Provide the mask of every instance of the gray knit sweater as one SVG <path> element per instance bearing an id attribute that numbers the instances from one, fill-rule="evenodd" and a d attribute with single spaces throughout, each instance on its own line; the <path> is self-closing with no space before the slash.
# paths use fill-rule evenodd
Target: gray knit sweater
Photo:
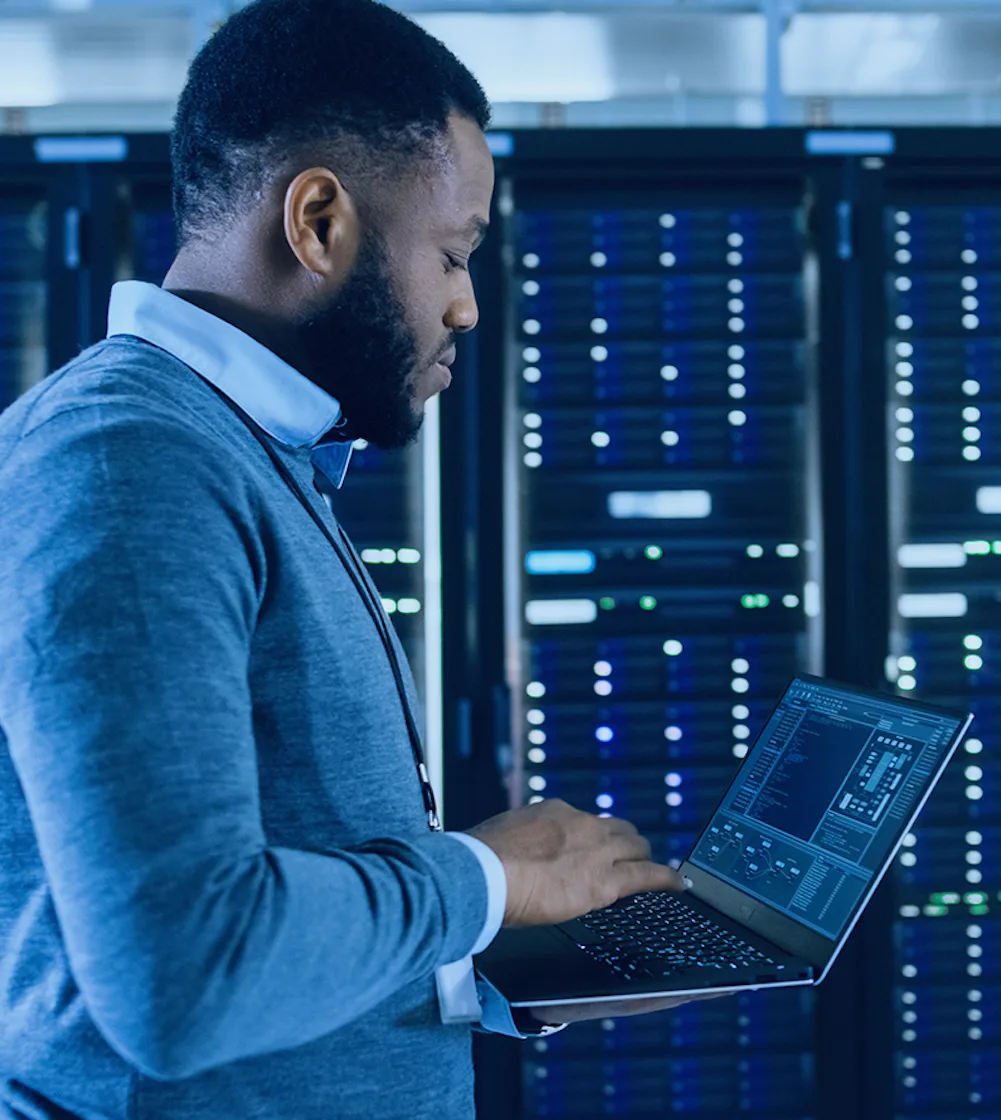
<path id="1" fill-rule="evenodd" d="M 429 833 L 394 678 L 372 621 L 338 558 L 250 433 L 209 386 L 178 360 L 142 341 L 118 337 L 92 348 L 0 416 L 0 1116 L 99 1120 L 462 1120 L 473 1115 L 469 1028 L 440 1023 L 432 972 L 468 952 L 484 926 L 487 900 L 483 873 L 473 852 L 446 835 Z M 275 445 L 325 518 L 330 513 L 313 489 L 309 453 Z"/>

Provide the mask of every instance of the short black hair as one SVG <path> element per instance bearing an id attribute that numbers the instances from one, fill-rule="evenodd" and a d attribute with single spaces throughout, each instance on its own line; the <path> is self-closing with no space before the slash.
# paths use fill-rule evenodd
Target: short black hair
<path id="1" fill-rule="evenodd" d="M 369 176 L 390 162 L 433 154 L 435 142 L 443 139 L 452 112 L 464 115 L 486 130 L 490 116 L 489 102 L 475 77 L 446 47 L 405 16 L 374 0 L 255 0 L 224 23 L 194 59 L 177 108 L 171 144 L 174 214 L 179 244 L 211 235 L 288 160 L 322 153 L 339 161 L 338 176 Z"/>

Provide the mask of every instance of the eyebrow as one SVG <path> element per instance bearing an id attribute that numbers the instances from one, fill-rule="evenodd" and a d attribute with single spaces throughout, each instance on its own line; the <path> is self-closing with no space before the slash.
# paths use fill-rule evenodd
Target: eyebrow
<path id="1" fill-rule="evenodd" d="M 473 244 L 474 250 L 480 246 L 488 233 L 490 222 L 480 218 L 476 218 L 471 221 L 467 227 L 466 232 Z"/>

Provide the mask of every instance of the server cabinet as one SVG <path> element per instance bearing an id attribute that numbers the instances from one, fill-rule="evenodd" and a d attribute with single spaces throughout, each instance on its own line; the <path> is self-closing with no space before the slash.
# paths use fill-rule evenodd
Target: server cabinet
<path id="1" fill-rule="evenodd" d="M 57 366 L 106 335 L 108 298 L 114 282 L 134 279 L 161 284 L 176 253 L 171 203 L 168 138 L 162 134 L 121 137 L 44 137 L 0 142 L 0 408 Z M 402 453 L 384 453 L 357 441 L 346 486 L 327 495 L 369 567 L 415 671 L 425 711 L 429 764 L 440 777 L 440 542 L 437 495 L 437 416 L 433 409 L 420 444 Z M 433 482 L 427 502 L 424 482 L 426 471 Z"/>
<path id="2" fill-rule="evenodd" d="M 1001 970 L 997 961 L 1001 936 L 1001 821 L 997 687 L 1001 578 L 998 420 L 1001 415 L 1001 162 L 981 155 L 997 149 L 994 133 L 947 152 L 933 135 L 915 139 L 885 170 L 878 200 L 881 236 L 873 247 L 872 267 L 883 278 L 880 332 L 884 361 L 890 538 L 890 643 L 886 674 L 900 692 L 967 708 L 977 716 L 963 751 L 952 764 L 897 861 L 891 933 L 893 1052 L 882 1068 L 893 1076 L 893 1113 L 900 1120 L 934 1116 L 962 1120 L 1001 1116 Z"/>
<path id="3" fill-rule="evenodd" d="M 817 417 L 817 318 L 821 276 L 809 231 L 813 191 L 800 150 L 779 135 L 759 149 L 727 150 L 734 137 L 592 134 L 585 138 L 517 137 L 519 154 L 501 163 L 499 189 L 505 262 L 505 378 L 507 398 L 506 623 L 513 751 L 508 779 L 516 801 L 560 797 L 587 811 L 625 816 L 649 836 L 657 859 L 681 862 L 792 672 L 822 669 L 823 586 Z M 559 1117 L 750 1114 L 777 1118 L 814 1116 L 815 1082 L 812 994 L 773 998 L 750 995 L 644 1019 L 594 1022 L 531 1045 L 523 1067 L 523 1115 Z"/>

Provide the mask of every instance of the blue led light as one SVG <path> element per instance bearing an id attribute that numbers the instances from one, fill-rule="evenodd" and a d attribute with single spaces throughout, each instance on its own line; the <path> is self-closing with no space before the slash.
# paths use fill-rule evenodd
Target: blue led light
<path id="1" fill-rule="evenodd" d="M 599 726 L 595 732 L 595 738 L 601 742 L 611 742 L 614 738 L 614 733 L 613 729 L 607 726 Z"/>
<path id="2" fill-rule="evenodd" d="M 596 564 L 595 554 L 588 550 L 549 550 L 528 552 L 525 561 L 526 571 L 530 574 L 582 574 L 594 571 Z"/>

